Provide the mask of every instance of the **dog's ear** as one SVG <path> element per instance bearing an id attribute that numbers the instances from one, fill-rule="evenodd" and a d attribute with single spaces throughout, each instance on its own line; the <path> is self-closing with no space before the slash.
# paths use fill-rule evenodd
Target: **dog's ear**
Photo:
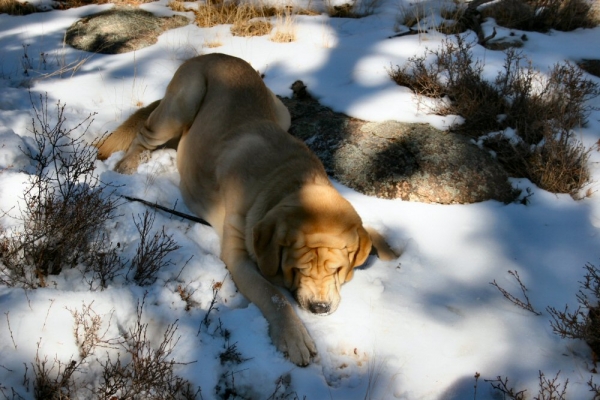
<path id="1" fill-rule="evenodd" d="M 372 248 L 371 254 L 373 254 L 383 261 L 390 261 L 398 258 L 400 255 L 395 252 L 388 244 L 381 234 L 373 228 L 367 227 L 366 229 L 371 239 L 373 247 Z"/>
<path id="2" fill-rule="evenodd" d="M 289 246 L 284 246 L 282 252 L 281 267 L 282 271 L 283 281 L 284 286 L 291 290 L 293 289 L 295 273 L 294 275 L 294 269 L 297 265 L 296 262 L 297 260 L 294 256 L 293 251 Z"/>
<path id="3" fill-rule="evenodd" d="M 281 264 L 282 248 L 286 230 L 284 219 L 278 218 L 275 208 L 269 212 L 266 216 L 253 227 L 253 245 L 257 263 L 259 268 L 263 275 L 268 276 L 272 276 L 276 275 Z"/>
<path id="4" fill-rule="evenodd" d="M 363 226 L 358 226 L 357 232 L 359 239 L 359 245 L 354 255 L 354 260 L 350 259 L 352 268 L 362 265 L 365 262 L 369 255 L 371 251 L 372 244 L 371 239 L 368 233 Z M 347 280 L 351 279 L 351 273 L 349 273 L 349 277 L 350 276 Z"/>

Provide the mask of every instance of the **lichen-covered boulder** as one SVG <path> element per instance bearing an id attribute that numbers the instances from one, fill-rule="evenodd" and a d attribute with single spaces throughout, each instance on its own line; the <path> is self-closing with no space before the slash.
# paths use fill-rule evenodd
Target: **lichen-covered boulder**
<path id="1" fill-rule="evenodd" d="M 138 8 L 128 7 L 114 7 L 112 9 L 88 16 L 76 22 L 67 29 L 65 40 L 67 44 L 77 49 L 92 52 L 107 54 L 113 54 L 124 53 L 140 49 L 156 43 L 159 35 L 167 30 L 183 26 L 190 23 L 189 19 L 180 15 L 169 17 L 158 17 L 147 11 Z"/>
<path id="2" fill-rule="evenodd" d="M 439 131 L 426 124 L 409 124 L 390 121 L 382 123 L 365 123 L 359 128 L 359 132 L 349 135 L 337 149 L 333 158 L 334 176 L 341 182 L 365 194 L 388 198 L 399 198 L 403 200 L 446 204 L 478 202 L 491 199 L 507 202 L 513 201 L 516 194 L 508 181 L 508 175 L 489 153 L 483 151 L 461 135 Z"/>
<path id="3" fill-rule="evenodd" d="M 445 204 L 472 203 L 493 199 L 504 202 L 512 202 L 518 194 L 509 183 L 507 174 L 497 161 L 487 152 L 482 150 L 464 136 L 438 130 L 426 124 L 412 124 L 390 121 L 381 123 L 361 121 L 333 111 L 321 105 L 307 94 L 303 85 L 296 85 L 294 89 L 295 95 L 292 99 L 281 98 L 292 114 L 290 133 L 303 140 L 321 159 L 328 173 L 338 181 L 364 194 L 385 198 L 398 198 L 410 201 Z"/>

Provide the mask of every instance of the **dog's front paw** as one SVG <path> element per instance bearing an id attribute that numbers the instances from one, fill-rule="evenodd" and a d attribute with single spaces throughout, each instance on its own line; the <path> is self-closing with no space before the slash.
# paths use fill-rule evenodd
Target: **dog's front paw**
<path id="1" fill-rule="evenodd" d="M 115 171 L 120 172 L 118 173 L 126 174 L 130 175 L 137 171 L 139 163 L 139 155 L 131 156 L 126 156 L 116 164 Z"/>
<path id="2" fill-rule="evenodd" d="M 293 312 L 286 315 L 270 325 L 270 335 L 276 347 L 288 357 L 290 361 L 299 366 L 307 366 L 310 362 L 311 358 L 318 354 L 313 340 L 304 325 Z"/>

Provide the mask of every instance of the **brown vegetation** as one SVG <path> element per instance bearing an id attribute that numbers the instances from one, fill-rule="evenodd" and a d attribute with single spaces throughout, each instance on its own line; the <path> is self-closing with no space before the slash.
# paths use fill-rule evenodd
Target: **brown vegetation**
<path id="1" fill-rule="evenodd" d="M 498 24 L 510 28 L 524 30 L 545 32 L 551 29 L 563 31 L 571 31 L 578 28 L 590 28 L 598 25 L 600 21 L 598 13 L 594 8 L 591 2 L 584 0 L 504 0 L 485 6 L 482 10 L 482 18 L 493 17 Z"/>
<path id="2" fill-rule="evenodd" d="M 258 36 L 268 34 L 272 28 L 270 22 L 263 20 L 254 20 L 261 18 L 266 18 L 278 15 L 279 11 L 276 8 L 248 3 L 240 3 L 209 0 L 203 4 L 199 4 L 198 9 L 194 11 L 196 16 L 196 23 L 201 27 L 211 27 L 222 24 L 232 24 L 231 33 L 238 36 Z"/>
<path id="3" fill-rule="evenodd" d="M 591 109 L 586 101 L 600 94 L 597 84 L 585 78 L 583 71 L 569 62 L 552 67 L 546 76 L 533 68 L 522 56 L 513 49 L 507 50 L 504 68 L 493 83 L 483 79 L 483 63 L 473 59 L 471 48 L 476 44 L 467 42 L 458 35 L 455 40 L 446 40 L 441 49 L 432 51 L 425 55 L 411 58 L 405 65 L 391 70 L 389 75 L 397 84 L 409 87 L 418 95 L 437 98 L 438 102 L 431 111 L 441 115 L 459 115 L 465 118 L 464 123 L 453 126 L 452 130 L 478 140 L 489 149 L 495 152 L 499 160 L 511 176 L 527 178 L 539 186 L 549 191 L 575 195 L 590 179 L 587 163 L 590 149 L 586 149 L 573 135 L 573 128 L 584 125 Z M 496 132 L 502 132 L 513 129 L 517 136 L 511 138 Z M 433 62 L 429 63 L 425 60 L 428 55 L 433 55 Z"/>
<path id="4" fill-rule="evenodd" d="M 0 0 L 0 14 L 6 13 L 6 14 L 19 16 L 20 15 L 25 15 L 33 13 L 37 11 L 37 8 L 31 4 L 27 2 L 19 2 L 15 0 Z"/>

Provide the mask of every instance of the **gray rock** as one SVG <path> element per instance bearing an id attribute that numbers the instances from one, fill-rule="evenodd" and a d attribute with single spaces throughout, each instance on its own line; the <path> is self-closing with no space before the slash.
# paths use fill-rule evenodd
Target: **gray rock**
<path id="1" fill-rule="evenodd" d="M 296 86 L 302 88 L 303 95 L 297 95 L 292 99 L 281 99 L 291 111 L 292 121 L 290 133 L 303 140 L 323 162 L 328 174 L 342 183 L 364 194 L 385 198 L 399 198 L 403 200 L 443 204 L 472 203 L 493 199 L 503 202 L 513 202 L 518 194 L 508 182 L 508 175 L 500 165 L 489 153 L 482 150 L 465 137 L 458 134 L 443 132 L 425 124 L 411 124 L 392 121 L 380 123 L 361 121 L 333 111 L 321 105 L 307 94 L 304 87 Z"/>
<path id="2" fill-rule="evenodd" d="M 140 49 L 156 43 L 159 35 L 164 31 L 189 24 L 189 19 L 180 15 L 169 17 L 158 17 L 147 11 L 138 8 L 126 7 L 113 7 L 115 8 L 86 17 L 76 22 L 67 29 L 66 36 L 66 43 L 77 49 L 92 52 L 107 54 L 115 54 L 128 52 Z"/>

